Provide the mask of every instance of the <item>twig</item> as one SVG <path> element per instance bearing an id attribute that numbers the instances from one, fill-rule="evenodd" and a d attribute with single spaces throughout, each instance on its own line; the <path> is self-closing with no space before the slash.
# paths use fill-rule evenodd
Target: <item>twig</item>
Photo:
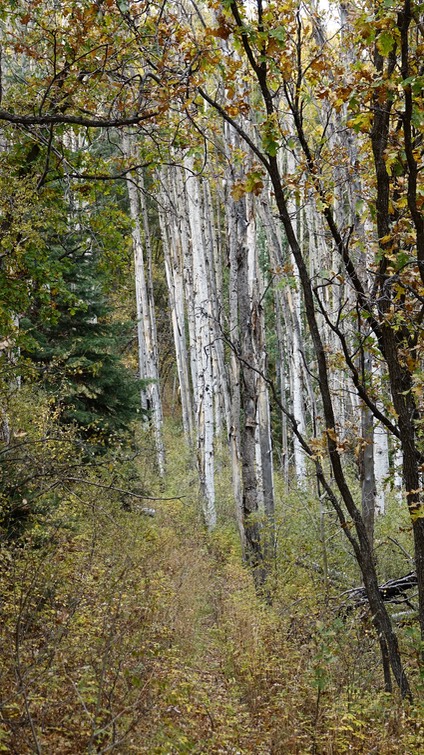
<path id="1" fill-rule="evenodd" d="M 389 535 L 387 539 L 396 545 L 408 559 L 410 561 L 414 564 L 414 559 L 402 545 L 394 538 L 390 536 Z"/>
<path id="2" fill-rule="evenodd" d="M 119 488 L 111 485 L 107 485 L 87 480 L 87 479 L 75 477 L 66 477 L 65 479 L 68 481 L 77 482 L 112 491 L 118 492 L 136 498 L 143 500 L 162 501 L 180 500 L 186 496 L 179 496 L 163 498 L 164 497 L 155 497 L 143 495 L 124 489 Z"/>

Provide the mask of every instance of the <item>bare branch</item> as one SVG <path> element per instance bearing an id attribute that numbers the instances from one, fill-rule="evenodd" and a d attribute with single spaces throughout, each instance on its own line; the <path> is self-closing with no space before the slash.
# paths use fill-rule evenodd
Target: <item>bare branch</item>
<path id="1" fill-rule="evenodd" d="M 145 113 L 139 113 L 127 118 L 108 118 L 58 114 L 44 115 L 22 115 L 11 113 L 8 111 L 0 109 L 0 121 L 7 122 L 16 125 L 30 126 L 37 125 L 65 124 L 72 125 L 80 125 L 89 128 L 118 128 L 132 125 L 136 125 L 142 121 L 148 120 L 155 117 L 160 113 L 157 111 L 149 111 Z"/>

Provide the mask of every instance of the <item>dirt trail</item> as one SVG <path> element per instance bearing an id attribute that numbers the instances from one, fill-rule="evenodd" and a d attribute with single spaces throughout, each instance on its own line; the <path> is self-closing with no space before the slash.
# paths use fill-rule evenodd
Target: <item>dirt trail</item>
<path id="1" fill-rule="evenodd" d="M 161 697 L 152 722 L 151 739 L 142 751 L 154 755 L 172 755 L 176 753 L 197 753 L 201 755 L 212 755 L 222 753 L 268 755 L 271 751 L 268 745 L 258 741 L 256 724 L 243 697 L 243 690 L 235 674 L 234 660 L 238 655 L 237 636 L 240 640 L 240 649 L 247 639 L 240 636 L 241 631 L 253 632 L 255 606 L 242 605 L 246 599 L 256 602 L 249 575 L 241 565 L 237 553 L 230 553 L 235 544 L 205 535 L 201 528 L 195 527 L 189 533 L 167 514 L 159 513 L 156 526 L 163 532 L 167 528 L 168 548 L 162 552 L 162 569 L 167 576 L 169 600 L 167 610 L 170 638 L 169 648 L 164 661 Z M 244 626 L 236 626 L 238 611 L 243 616 Z"/>

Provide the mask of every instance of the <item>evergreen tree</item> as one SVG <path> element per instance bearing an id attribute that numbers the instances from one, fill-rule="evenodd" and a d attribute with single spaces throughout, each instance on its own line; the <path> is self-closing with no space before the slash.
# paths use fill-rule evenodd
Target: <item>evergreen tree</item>
<path id="1" fill-rule="evenodd" d="M 75 424 L 83 436 L 104 445 L 110 445 L 129 431 L 131 423 L 140 412 L 140 383 L 132 372 L 123 363 L 119 350 L 130 336 L 130 327 L 128 323 L 111 322 L 109 309 L 96 262 L 88 255 L 69 265 L 63 278 L 68 288 L 55 294 L 54 301 L 55 314 L 48 319 L 40 318 L 35 304 L 28 316 L 21 321 L 21 326 L 30 337 L 25 355 L 35 364 L 39 380 L 52 397 L 59 408 L 61 422 Z"/>

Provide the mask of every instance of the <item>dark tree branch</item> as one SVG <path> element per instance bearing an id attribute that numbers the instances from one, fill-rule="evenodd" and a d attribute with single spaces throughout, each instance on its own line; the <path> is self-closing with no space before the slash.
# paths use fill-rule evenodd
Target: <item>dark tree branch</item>
<path id="1" fill-rule="evenodd" d="M 16 125 L 26 126 L 59 124 L 66 125 L 80 125 L 89 128 L 118 128 L 132 125 L 136 125 L 143 121 L 156 117 L 160 113 L 157 111 L 151 111 L 144 113 L 139 113 L 127 118 L 105 118 L 93 116 L 83 116 L 58 114 L 32 115 L 22 115 L 11 113 L 0 108 L 0 121 L 7 122 Z"/>
<path id="2" fill-rule="evenodd" d="M 199 86 L 198 91 L 202 98 L 212 106 L 222 117 L 227 123 L 231 125 L 253 152 L 268 171 L 269 169 L 269 162 L 263 153 L 258 148 L 246 132 L 225 110 L 217 101 L 213 99 Z"/>

